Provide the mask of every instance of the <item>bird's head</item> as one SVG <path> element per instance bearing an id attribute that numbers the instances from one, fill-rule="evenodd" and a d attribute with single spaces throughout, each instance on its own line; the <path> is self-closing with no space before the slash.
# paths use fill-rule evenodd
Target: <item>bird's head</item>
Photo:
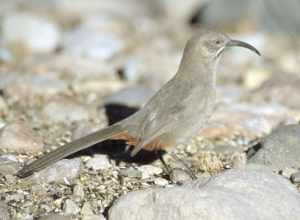
<path id="1" fill-rule="evenodd" d="M 256 48 L 249 44 L 242 41 L 234 40 L 230 38 L 226 35 L 222 33 L 214 32 L 210 31 L 206 31 L 198 34 L 192 37 L 188 42 L 185 51 L 190 56 L 192 56 L 200 58 L 210 59 L 215 59 L 219 58 L 223 51 L 228 48 L 237 46 L 238 47 L 243 47 L 248 49 L 254 52 L 259 55 L 260 55 L 260 53 Z"/>

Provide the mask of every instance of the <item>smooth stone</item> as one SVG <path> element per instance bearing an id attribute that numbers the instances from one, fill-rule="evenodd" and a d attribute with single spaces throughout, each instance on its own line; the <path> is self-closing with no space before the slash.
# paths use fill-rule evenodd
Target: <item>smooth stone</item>
<path id="1" fill-rule="evenodd" d="M 131 192 L 121 197 L 109 210 L 109 220 L 124 220 L 122 219 L 142 220 L 154 219 L 161 220 L 181 220 L 185 219 L 194 220 L 204 219 L 208 220 L 219 219 L 225 220 L 240 219 L 250 220 L 255 219 L 287 219 L 295 220 L 299 218 L 300 214 L 300 196 L 295 187 L 287 180 L 279 175 L 273 174 L 268 168 L 257 166 L 250 166 L 244 169 L 236 169 L 230 170 L 210 179 L 205 185 L 202 184 L 198 185 L 196 180 L 193 185 L 187 185 L 164 188 L 153 188 Z"/>
<path id="2" fill-rule="evenodd" d="M 271 134 L 264 138 L 261 144 L 261 148 L 255 153 L 253 157 L 250 158 L 249 162 L 257 164 L 262 164 L 267 166 L 278 171 L 279 170 L 289 169 L 293 168 L 296 169 L 300 168 L 300 125 L 297 124 L 293 125 L 282 126 L 277 128 Z"/>
<path id="3" fill-rule="evenodd" d="M 33 52 L 44 53 L 52 52 L 58 45 L 60 38 L 60 34 L 57 25 L 44 17 L 39 17 L 31 14 L 25 13 L 16 13 L 5 16 L 2 22 L 2 38 L 5 44 L 9 45 L 14 44 L 18 45 L 20 44 L 27 49 Z"/>
<path id="4" fill-rule="evenodd" d="M 133 82 L 138 82 L 141 72 L 143 66 L 143 62 L 138 57 L 134 56 L 127 58 L 127 59 L 121 69 L 121 77 L 128 81 Z"/>
<path id="5" fill-rule="evenodd" d="M 51 101 L 45 105 L 42 111 L 43 116 L 48 120 L 55 123 L 66 123 L 71 122 L 86 121 L 88 120 L 90 116 L 88 111 L 84 106 L 79 104 L 74 101 L 63 99 L 61 100 L 55 100 Z"/>
<path id="6" fill-rule="evenodd" d="M 292 173 L 291 180 L 294 184 L 295 183 L 300 183 L 300 171 L 297 172 L 293 174 Z"/>
<path id="7" fill-rule="evenodd" d="M 79 157 L 74 159 L 65 159 L 61 160 L 47 168 L 35 173 L 34 174 L 34 175 L 30 177 L 30 180 L 34 183 L 38 184 L 43 183 L 57 183 L 70 184 L 71 181 L 77 177 L 78 177 L 80 170 L 80 161 Z"/>
<path id="8" fill-rule="evenodd" d="M 90 29 L 84 27 L 75 30 L 68 35 L 65 40 L 64 46 L 64 50 L 66 54 L 70 54 L 76 57 L 82 57 L 90 59 L 101 60 L 107 60 L 120 53 L 126 46 L 124 39 L 116 34 L 111 32 L 103 32 Z"/>
<path id="9" fill-rule="evenodd" d="M 3 175 L 12 175 L 16 173 L 19 169 L 20 168 L 19 163 L 18 163 L 16 158 L 12 158 L 8 156 L 8 157 L 4 155 L 2 156 L 0 156 L 0 173 Z"/>
<path id="10" fill-rule="evenodd" d="M 142 172 L 140 170 L 130 167 L 129 168 L 121 169 L 120 171 L 120 175 L 131 178 L 142 178 Z"/>
<path id="11" fill-rule="evenodd" d="M 25 197 L 24 193 L 22 192 L 15 192 L 17 193 L 7 195 L 5 199 L 7 202 L 15 201 L 18 202 L 24 201 Z"/>
<path id="12" fill-rule="evenodd" d="M 81 210 L 82 220 L 105 220 L 106 218 L 102 215 L 101 214 L 99 215 L 94 214 L 91 206 L 89 202 L 85 202 L 83 205 L 82 209 Z"/>
<path id="13" fill-rule="evenodd" d="M 159 177 L 154 179 L 154 184 L 158 186 L 167 186 L 169 183 L 169 181 L 163 178 Z"/>
<path id="14" fill-rule="evenodd" d="M 178 184 L 182 184 L 188 182 L 192 180 L 191 176 L 187 173 L 188 171 L 178 168 L 176 168 L 172 170 L 171 177 L 172 182 L 174 182 Z"/>
<path id="15" fill-rule="evenodd" d="M 132 107 L 140 107 L 144 106 L 150 98 L 154 95 L 154 91 L 143 86 L 136 86 L 132 87 L 128 87 L 123 89 L 113 94 L 105 99 L 104 104 L 118 104 L 127 106 Z"/>
<path id="16" fill-rule="evenodd" d="M 93 170 L 98 170 L 107 169 L 111 167 L 113 167 L 112 166 L 107 156 L 108 155 L 97 154 L 99 155 L 94 155 L 94 157 L 88 160 L 86 164 L 86 167 Z"/>
<path id="17" fill-rule="evenodd" d="M 44 147 L 44 144 L 42 138 L 36 133 L 31 129 L 24 124 L 23 123 L 15 122 L 17 123 L 12 123 L 5 126 L 0 132 L 0 148 L 9 152 L 22 153 L 36 153 L 42 151 Z"/>
<path id="18" fill-rule="evenodd" d="M 151 177 L 157 175 L 161 174 L 163 171 L 160 167 L 158 167 L 151 165 L 143 165 L 138 167 L 138 170 L 141 171 L 142 175 L 142 179 L 146 179 Z"/>
<path id="19" fill-rule="evenodd" d="M 79 213 L 80 212 L 80 208 L 79 207 L 75 202 L 70 199 L 67 199 L 64 204 L 63 206 L 63 210 L 65 215 L 75 215 Z"/>
<path id="20" fill-rule="evenodd" d="M 94 215 L 91 205 L 89 202 L 85 202 L 82 207 L 81 212 L 81 213 L 83 217 L 88 216 Z"/>
<path id="21" fill-rule="evenodd" d="M 75 198 L 79 198 L 80 200 L 84 199 L 85 194 L 83 186 L 80 184 L 78 184 L 74 186 L 73 191 L 73 195 Z"/>

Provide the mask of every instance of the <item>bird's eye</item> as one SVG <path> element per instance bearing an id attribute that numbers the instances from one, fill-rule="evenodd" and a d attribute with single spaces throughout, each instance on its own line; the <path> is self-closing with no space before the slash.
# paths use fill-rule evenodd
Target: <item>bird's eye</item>
<path id="1" fill-rule="evenodd" d="M 220 40 L 216 40 L 215 42 L 218 46 L 221 42 Z"/>

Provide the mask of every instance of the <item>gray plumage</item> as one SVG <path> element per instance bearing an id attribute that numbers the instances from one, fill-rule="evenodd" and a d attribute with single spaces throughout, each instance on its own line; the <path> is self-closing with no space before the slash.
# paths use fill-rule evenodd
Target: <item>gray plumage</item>
<path id="1" fill-rule="evenodd" d="M 67 144 L 52 152 L 43 156 L 20 170 L 17 175 L 23 177 L 30 175 L 34 172 L 40 170 L 53 163 L 69 155 L 107 139 L 123 139 L 134 146 L 131 156 L 136 155 L 141 149 L 150 150 L 154 150 L 165 149 L 183 143 L 196 134 L 205 124 L 214 109 L 216 97 L 216 90 L 215 88 L 217 67 L 220 56 L 225 49 L 232 46 L 238 46 L 245 47 L 259 54 L 259 52 L 252 46 L 241 41 L 231 40 L 227 35 L 214 32 L 203 32 L 194 36 L 187 42 L 179 68 L 175 76 L 162 87 L 149 101 L 144 107 L 134 114 L 126 119 L 109 127 L 91 134 Z"/>

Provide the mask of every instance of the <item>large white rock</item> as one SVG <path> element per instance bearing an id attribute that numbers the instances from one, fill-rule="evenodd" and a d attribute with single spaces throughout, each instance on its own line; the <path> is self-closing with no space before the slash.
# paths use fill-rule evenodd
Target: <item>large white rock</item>
<path id="1" fill-rule="evenodd" d="M 299 219 L 300 213 L 300 196 L 295 187 L 289 181 L 278 175 L 273 174 L 271 171 L 263 167 L 251 166 L 244 169 L 232 170 L 226 172 L 212 179 L 206 183 L 195 182 L 188 185 L 178 186 L 171 188 L 157 188 L 132 192 L 120 198 L 109 211 L 109 220 L 123 220 L 127 219 L 136 220 L 214 220 L 238 220 L 242 219 L 247 220 L 278 220 L 287 219 L 294 220 Z"/>

